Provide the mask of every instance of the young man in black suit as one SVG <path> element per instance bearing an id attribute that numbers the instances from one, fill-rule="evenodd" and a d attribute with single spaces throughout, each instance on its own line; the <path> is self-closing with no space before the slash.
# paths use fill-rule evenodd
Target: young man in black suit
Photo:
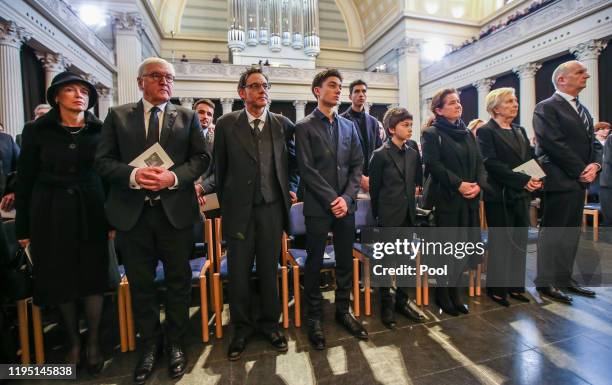
<path id="1" fill-rule="evenodd" d="M 283 229 L 287 229 L 289 211 L 296 187 L 290 184 L 290 177 L 294 180 L 296 169 L 293 135 L 295 126 L 285 117 L 268 111 L 270 81 L 259 67 L 252 67 L 242 73 L 238 85 L 238 92 L 245 104 L 244 109 L 223 115 L 217 122 L 214 145 L 215 177 L 222 216 L 223 232 L 228 242 L 229 305 L 234 334 L 228 350 L 228 360 L 237 360 L 246 347 L 249 339 L 256 330 L 262 333 L 277 351 L 286 352 L 289 346 L 279 327 L 280 305 L 277 283 L 278 259 L 280 254 Z M 251 275 L 254 262 L 256 263 L 261 304 L 259 321 L 255 322 L 252 315 Z"/>
<path id="2" fill-rule="evenodd" d="M 315 349 L 325 349 L 325 341 L 322 325 L 322 294 L 319 286 L 321 270 L 328 233 L 332 231 L 336 265 L 336 281 L 337 287 L 335 295 L 336 320 L 355 336 L 361 339 L 367 339 L 368 335 L 365 329 L 349 312 L 349 300 L 352 281 L 352 248 L 355 237 L 355 221 L 356 199 L 363 167 L 363 156 L 357 130 L 352 122 L 338 115 L 334 110 L 340 100 L 342 77 L 338 70 L 330 69 L 317 74 L 313 80 L 311 89 L 319 104 L 313 112 L 296 124 L 296 151 L 301 180 L 300 189 L 303 195 L 308 257 L 305 265 L 304 294 L 308 307 L 308 336 Z"/>
<path id="3" fill-rule="evenodd" d="M 537 140 L 536 153 L 547 175 L 544 184 L 542 227 L 538 247 L 538 273 L 535 283 L 540 293 L 560 302 L 571 304 L 572 298 L 561 291 L 560 287 L 577 294 L 591 297 L 595 296 L 595 292 L 577 285 L 571 277 L 579 241 L 582 214 L 586 187 L 595 179 L 601 167 L 601 152 L 594 134 L 592 117 L 587 109 L 578 100 L 579 93 L 585 88 L 589 75 L 585 66 L 576 60 L 560 64 L 553 73 L 552 80 L 557 91 L 549 98 L 537 104 L 533 119 L 533 125 Z"/>
<path id="4" fill-rule="evenodd" d="M 365 111 L 365 105 L 367 102 L 367 85 L 365 81 L 358 79 L 349 84 L 349 97 L 351 101 L 351 107 L 339 115 L 353 121 L 359 136 L 364 159 L 364 163 L 360 183 L 361 190 L 365 192 L 369 192 L 369 179 L 368 174 L 369 162 L 373 152 L 383 144 L 379 134 L 378 120 Z"/>
<path id="5" fill-rule="evenodd" d="M 376 218 L 378 226 L 385 227 L 410 227 L 414 226 L 416 214 L 415 192 L 422 179 L 422 167 L 418 153 L 406 143 L 412 135 L 413 116 L 404 108 L 393 108 L 387 111 L 383 119 L 383 124 L 389 139 L 373 153 L 369 166 L 371 206 L 374 218 Z M 405 288 L 398 286 L 394 297 L 391 293 L 389 287 L 380 287 L 381 303 L 381 320 L 389 328 L 393 328 L 395 324 L 394 310 L 417 322 L 422 322 L 422 316 L 410 307 L 408 294 Z"/>
<path id="6" fill-rule="evenodd" d="M 96 172 L 111 185 L 106 204 L 106 214 L 110 225 L 118 231 L 119 245 L 130 284 L 136 328 L 142 339 L 142 354 L 134 373 L 134 383 L 144 384 L 152 372 L 158 357 L 158 344 L 162 338 L 156 285 L 154 281 L 158 259 L 163 260 L 166 292 L 165 301 L 167 354 L 169 361 L 169 373 L 172 378 L 179 378 L 185 373 L 187 361 L 181 342 L 188 325 L 192 273 L 189 263 L 193 247 L 193 225 L 201 218 L 194 188 L 194 180 L 205 171 L 210 161 L 200 130 L 200 124 L 194 111 L 170 103 L 174 79 L 174 67 L 161 58 L 147 58 L 139 66 L 137 81 L 144 96 L 140 101 L 111 108 L 104 123 L 96 157 Z M 128 164 L 157 142 L 162 147 L 175 164 L 169 169 L 158 167 L 134 167 Z"/>

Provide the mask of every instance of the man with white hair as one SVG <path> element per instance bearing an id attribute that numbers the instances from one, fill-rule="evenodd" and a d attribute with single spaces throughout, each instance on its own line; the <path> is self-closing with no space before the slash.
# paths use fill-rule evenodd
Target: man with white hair
<path id="1" fill-rule="evenodd" d="M 158 260 L 163 262 L 166 292 L 165 299 L 165 326 L 166 352 L 169 362 L 169 373 L 172 378 L 180 378 L 186 370 L 186 358 L 181 342 L 187 328 L 191 288 L 191 269 L 189 264 L 193 243 L 193 226 L 199 219 L 199 209 L 194 189 L 194 182 L 208 167 L 210 160 L 201 132 L 198 116 L 194 111 L 169 103 L 173 88 L 175 71 L 171 64 L 161 58 L 147 58 L 139 66 L 137 82 L 144 96 L 140 101 L 111 108 L 106 118 L 96 156 L 96 171 L 111 185 L 106 204 L 106 213 L 110 226 L 119 232 L 120 239 L 118 243 L 130 284 L 136 328 L 142 339 L 142 354 L 134 372 L 134 382 L 143 385 L 152 372 L 158 358 L 159 344 L 162 339 L 155 279 Z M 174 163 L 169 169 L 155 166 L 135 167 L 128 164 L 156 143 L 161 146 Z"/>
<path id="2" fill-rule="evenodd" d="M 585 193 L 588 184 L 594 181 L 601 167 L 601 146 L 596 145 L 597 140 L 594 134 L 593 119 L 588 110 L 579 102 L 578 95 L 586 86 L 589 75 L 585 66 L 581 62 L 573 60 L 561 64 L 555 69 L 552 79 L 556 92 L 549 98 L 537 104 L 534 112 L 533 125 L 537 140 L 536 153 L 547 175 L 544 181 L 542 228 L 538 245 L 538 271 L 535 283 L 540 293 L 556 301 L 571 304 L 573 299 L 559 289 L 562 288 L 573 293 L 594 298 L 595 291 L 581 287 L 572 279 L 572 272 L 578 246 Z"/>

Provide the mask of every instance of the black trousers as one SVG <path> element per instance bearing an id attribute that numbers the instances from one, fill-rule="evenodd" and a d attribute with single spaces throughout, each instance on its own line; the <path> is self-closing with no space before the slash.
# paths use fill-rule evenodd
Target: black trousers
<path id="1" fill-rule="evenodd" d="M 505 208 L 503 202 L 485 202 L 485 208 L 488 227 L 489 240 L 488 247 L 489 255 L 487 269 L 487 291 L 491 294 L 506 298 L 508 292 L 520 293 L 524 292 L 524 284 L 525 278 L 527 245 L 529 222 L 529 199 L 512 200 L 505 203 Z"/>
<path id="2" fill-rule="evenodd" d="M 278 201 L 273 203 L 254 206 L 250 218 L 244 239 L 229 238 L 228 243 L 228 253 L 227 257 L 229 280 L 229 300 L 231 320 L 234 328 L 235 336 L 248 337 L 257 329 L 265 334 L 279 330 L 280 305 L 277 280 L 278 266 L 285 213 L 283 202 Z M 256 322 L 253 318 L 254 303 L 251 288 L 252 269 L 254 261 L 256 265 L 256 274 L 258 278 L 260 299 L 259 318 Z"/>
<path id="3" fill-rule="evenodd" d="M 408 287 L 402 285 L 396 282 L 395 295 L 393 295 L 391 291 L 391 287 L 385 286 L 380 287 L 379 289 L 381 304 L 384 307 L 391 307 L 396 304 L 405 303 L 409 300 L 409 292 Z M 407 217 L 401 225 L 400 227 L 406 228 L 407 232 L 407 236 L 413 233 L 414 229 L 414 224 L 410 217 Z"/>
<path id="4" fill-rule="evenodd" d="M 349 313 L 350 292 L 352 285 L 352 249 L 355 236 L 355 223 L 354 214 L 350 214 L 338 219 L 332 216 L 320 217 L 305 217 L 307 251 L 308 257 L 305 264 L 304 293 L 308 307 L 308 319 L 322 320 L 322 294 L 320 288 L 320 272 L 323 264 L 324 254 L 329 231 L 333 232 L 333 242 L 336 264 L 335 270 L 336 280 L 335 304 L 337 313 Z"/>
<path id="5" fill-rule="evenodd" d="M 576 191 L 550 192 L 544 192 L 542 201 L 543 211 L 538 245 L 537 274 L 535 281 L 536 287 L 544 287 L 548 285 L 567 286 L 572 284 L 572 273 L 579 242 L 581 221 L 584 204 L 585 189 Z"/>
<path id="6" fill-rule="evenodd" d="M 603 214 L 603 226 L 612 226 L 612 188 L 604 187 L 600 187 L 599 196 L 600 201 Z"/>
<path id="7" fill-rule="evenodd" d="M 158 291 L 154 282 L 155 270 L 159 260 L 163 261 L 166 290 L 165 297 L 165 325 L 167 343 L 180 343 L 188 324 L 191 289 L 191 271 L 189 260 L 193 250 L 193 228 L 175 229 L 169 221 L 162 206 L 151 207 L 146 204 L 137 223 L 130 231 L 121 232 L 119 246 L 129 282 L 134 316 L 137 331 L 141 336 L 144 345 L 156 344 L 161 336 Z"/>

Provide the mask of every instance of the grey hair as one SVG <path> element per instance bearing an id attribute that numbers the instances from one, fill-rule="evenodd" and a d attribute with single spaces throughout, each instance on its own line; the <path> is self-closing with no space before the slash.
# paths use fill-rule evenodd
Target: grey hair
<path id="1" fill-rule="evenodd" d="M 511 87 L 503 87 L 491 91 L 486 95 L 485 100 L 485 104 L 487 112 L 494 118 L 494 114 L 493 109 L 498 106 L 502 103 L 504 98 L 509 95 L 515 96 L 515 89 Z"/>
<path id="2" fill-rule="evenodd" d="M 37 111 L 41 109 L 46 109 L 50 110 L 52 107 L 48 104 L 40 104 L 35 107 L 34 111 L 35 115 Z"/>
<path id="3" fill-rule="evenodd" d="M 138 78 L 141 78 L 144 74 L 147 66 L 151 64 L 161 64 L 166 66 L 171 69 L 172 76 L 173 75 L 175 75 L 175 70 L 173 65 L 164 59 L 163 58 L 155 57 L 151 57 L 144 59 L 140 64 L 138 68 Z"/>
<path id="4" fill-rule="evenodd" d="M 556 67 L 552 75 L 552 82 L 555 88 L 555 90 L 558 90 L 558 79 L 563 75 L 565 75 L 570 64 L 576 63 L 580 63 L 579 61 L 575 60 L 572 60 L 565 62 Z"/>

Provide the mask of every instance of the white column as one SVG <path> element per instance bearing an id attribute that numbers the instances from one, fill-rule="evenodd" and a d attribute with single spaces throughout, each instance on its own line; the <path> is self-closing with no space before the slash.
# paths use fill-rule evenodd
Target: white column
<path id="1" fill-rule="evenodd" d="M 183 97 L 179 98 L 181 106 L 190 109 L 192 109 L 194 101 L 194 99 L 190 97 Z"/>
<path id="2" fill-rule="evenodd" d="M 574 54 L 579 61 L 583 63 L 586 67 L 590 77 L 587 81 L 587 86 L 579 95 L 580 102 L 587 108 L 593 117 L 594 121 L 598 121 L 599 113 L 599 92 L 598 69 L 598 57 L 603 49 L 607 46 L 607 41 L 597 40 L 591 40 L 571 48 L 570 47 L 570 52 Z"/>
<path id="3" fill-rule="evenodd" d="M 109 109 L 113 104 L 113 92 L 111 88 L 101 87 L 97 89 L 98 91 L 98 103 L 99 119 L 103 121 L 106 117 Z"/>
<path id="4" fill-rule="evenodd" d="M 307 102 L 308 101 L 302 100 L 296 100 L 292 103 L 295 108 L 296 112 L 296 123 L 303 119 L 305 116 L 305 109 Z"/>
<path id="5" fill-rule="evenodd" d="M 364 105 L 364 108 L 365 112 L 369 114 L 370 108 L 371 108 L 371 104 L 368 102 L 367 101 Z"/>
<path id="6" fill-rule="evenodd" d="M 431 111 L 430 110 L 431 100 L 433 99 L 429 98 L 425 98 L 422 102 L 421 117 L 420 125 L 421 129 L 422 129 L 426 122 L 428 118 L 432 115 L 433 115 Z M 418 122 L 414 121 L 415 122 L 413 126 L 417 125 Z"/>
<path id="7" fill-rule="evenodd" d="M 225 114 L 231 112 L 232 112 L 232 108 L 234 100 L 233 98 L 223 98 L 221 99 L 220 99 L 222 106 L 222 110 L 224 115 Z"/>
<path id="8" fill-rule="evenodd" d="M 488 79 L 482 79 L 475 82 L 472 84 L 477 88 L 478 96 L 478 118 L 479 118 L 485 121 L 488 121 L 490 117 L 486 109 L 485 100 L 486 96 L 490 91 L 491 86 L 495 83 L 495 79 L 486 78 Z"/>
<path id="9" fill-rule="evenodd" d="M 535 73 L 541 68 L 541 64 L 535 63 L 526 63 L 513 68 L 513 71 L 519 76 L 520 82 L 520 98 L 519 102 L 520 108 L 520 123 L 526 130 L 529 138 L 533 138 L 534 134 L 532 123 L 533 115 L 536 103 L 536 94 Z"/>
<path id="10" fill-rule="evenodd" d="M 7 22 L 0 22 L 0 120 L 3 124 L 6 132 L 14 137 L 21 132 L 24 124 L 24 116 L 23 93 L 20 54 L 20 48 L 23 43 L 31 38 L 31 34 L 25 31 L 23 27 L 18 26 L 13 22 L 9 21 Z"/>
<path id="11" fill-rule="evenodd" d="M 399 106 L 407 108 L 409 112 L 413 115 L 413 122 L 420 122 L 420 84 L 419 80 L 420 62 L 420 48 L 422 41 L 415 39 L 410 39 L 406 38 L 397 49 L 398 57 L 398 71 L 399 93 Z M 421 129 L 418 125 L 414 125 L 413 130 L 413 140 L 419 141 Z"/>
<path id="12" fill-rule="evenodd" d="M 45 73 L 45 89 L 48 89 L 51 84 L 54 77 L 60 73 L 65 71 L 70 62 L 60 53 L 36 52 L 36 56 L 42 63 Z"/>
<path id="13" fill-rule="evenodd" d="M 143 28 L 142 19 L 138 13 L 122 13 L 118 12 L 113 14 L 113 21 L 115 29 L 116 42 L 117 82 L 117 87 L 118 103 L 120 104 L 135 102 L 141 98 L 141 92 L 138 87 L 137 83 L 138 67 L 142 59 L 142 53 L 141 36 Z"/>

